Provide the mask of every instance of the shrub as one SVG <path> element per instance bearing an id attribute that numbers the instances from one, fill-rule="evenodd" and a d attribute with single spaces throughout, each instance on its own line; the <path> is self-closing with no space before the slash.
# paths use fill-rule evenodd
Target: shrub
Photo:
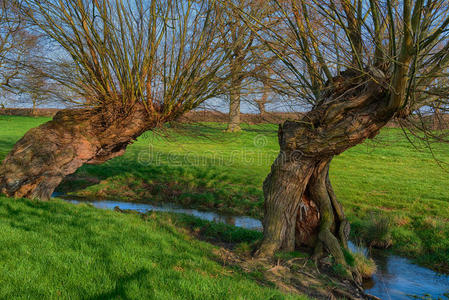
<path id="1" fill-rule="evenodd" d="M 360 237 L 365 244 L 369 247 L 384 249 L 389 248 L 392 244 L 392 222 L 390 217 L 379 213 L 371 213 L 369 219 L 361 225 L 360 232 Z"/>
<path id="2" fill-rule="evenodd" d="M 356 253 L 352 253 L 352 255 L 354 259 L 354 267 L 363 278 L 371 278 L 377 270 L 377 266 L 372 258 L 368 258 L 364 253 L 360 252 L 354 252 Z"/>
<path id="3" fill-rule="evenodd" d="M 246 256 L 251 254 L 252 248 L 250 244 L 246 242 L 242 242 L 242 243 L 237 244 L 234 250 L 237 254 Z"/>

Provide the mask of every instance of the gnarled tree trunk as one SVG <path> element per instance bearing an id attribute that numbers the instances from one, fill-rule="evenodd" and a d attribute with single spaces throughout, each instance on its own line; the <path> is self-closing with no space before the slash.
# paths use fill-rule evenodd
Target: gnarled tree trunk
<path id="1" fill-rule="evenodd" d="M 346 248 L 349 231 L 349 225 L 346 219 L 341 205 L 334 194 L 329 177 L 329 166 L 333 157 L 375 135 L 393 117 L 387 108 L 389 96 L 386 86 L 367 76 L 356 76 L 348 72 L 334 79 L 333 86 L 337 87 L 323 95 L 323 100 L 319 103 L 299 121 L 287 121 L 280 125 L 278 134 L 280 147 L 280 152 L 263 184 L 265 200 L 264 238 L 256 254 L 260 256 L 270 256 L 279 250 L 291 251 L 298 246 L 308 246 L 314 248 L 316 257 L 326 253 L 332 254 L 337 263 L 345 265 L 345 261 L 342 248 Z"/>
<path id="2" fill-rule="evenodd" d="M 10 197 L 19 197 L 36 198 L 44 200 L 50 198 L 54 190 L 65 176 L 74 172 L 84 164 L 97 164 L 123 154 L 127 146 L 135 140 L 142 133 L 155 125 L 149 120 L 146 112 L 141 105 L 137 105 L 127 112 L 116 113 L 109 113 L 101 109 L 81 110 L 66 110 L 58 112 L 52 120 L 28 131 L 15 145 L 11 152 L 7 155 L 0 168 L 0 192 Z"/>

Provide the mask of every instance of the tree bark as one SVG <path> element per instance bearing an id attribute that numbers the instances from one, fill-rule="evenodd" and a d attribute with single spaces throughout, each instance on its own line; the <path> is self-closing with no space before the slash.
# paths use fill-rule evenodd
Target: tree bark
<path id="1" fill-rule="evenodd" d="M 240 126 L 241 118 L 240 106 L 241 102 L 241 95 L 242 75 L 243 57 L 238 47 L 234 51 L 235 57 L 231 61 L 230 65 L 231 65 L 230 95 L 229 118 L 227 132 L 237 132 L 241 130 Z"/>
<path id="2" fill-rule="evenodd" d="M 31 111 L 32 116 L 36 117 L 34 116 L 36 116 L 36 100 L 33 100 L 32 109 L 32 113 Z"/>
<path id="3" fill-rule="evenodd" d="M 241 130 L 240 125 L 241 120 L 240 115 L 241 117 L 240 108 L 240 88 L 241 82 L 237 81 L 239 80 L 233 80 L 230 95 L 229 121 L 227 131 L 230 132 L 237 132 Z"/>
<path id="4" fill-rule="evenodd" d="M 135 140 L 141 134 L 155 125 L 148 118 L 145 109 L 137 105 L 128 112 L 107 112 L 99 109 L 85 110 L 66 110 L 58 112 L 52 120 L 28 131 L 15 145 L 11 152 L 7 155 L 0 168 L 0 192 L 10 197 L 19 197 L 36 198 L 44 200 L 49 199 L 54 190 L 65 176 L 74 172 L 84 164 L 97 164 L 123 154 L 127 146 Z"/>
<path id="5" fill-rule="evenodd" d="M 308 180 L 312 174 L 314 165 L 313 160 L 301 158 L 301 153 L 292 151 L 293 152 L 281 152 L 272 166 L 271 172 L 265 180 L 263 186 L 265 201 L 264 205 L 265 211 L 263 224 L 264 228 L 264 238 L 257 254 L 262 256 L 269 255 L 273 255 L 276 250 L 294 251 L 295 245 L 295 226 L 298 213 L 301 203 L 301 199 L 305 190 Z"/>
<path id="6" fill-rule="evenodd" d="M 347 247 L 349 224 L 346 219 L 341 204 L 338 202 L 329 179 L 329 167 L 333 157 L 358 144 L 362 143 L 365 139 L 374 137 L 385 124 L 395 115 L 387 109 L 388 101 L 388 91 L 382 83 L 364 76 L 356 76 L 348 72 L 334 79 L 334 88 L 323 94 L 323 100 L 319 103 L 299 121 L 287 121 L 280 125 L 278 133 L 280 152 L 263 184 L 265 200 L 264 237 L 256 255 L 261 256 L 272 256 L 278 250 L 291 251 L 300 246 L 306 246 L 314 249 L 316 258 L 330 253 L 337 263 L 346 265 L 342 249 Z"/>
<path id="7" fill-rule="evenodd" d="M 264 117 L 266 112 L 265 108 L 266 100 L 264 99 L 260 99 L 262 100 L 258 100 L 256 101 L 259 111 L 259 116 L 260 116 L 262 120 L 263 118 Z"/>
<path id="8" fill-rule="evenodd" d="M 307 186 L 311 201 L 307 204 L 304 203 L 305 211 L 312 211 L 311 203 L 316 204 L 317 212 L 311 213 L 318 215 L 319 222 L 313 223 L 306 223 L 304 218 L 298 218 L 296 225 L 296 230 L 299 231 L 305 227 L 309 233 L 308 238 L 314 238 L 315 244 L 314 246 L 315 250 L 314 256 L 318 258 L 324 254 L 322 249 L 326 249 L 332 255 L 338 264 L 346 265 L 342 249 L 343 248 L 347 249 L 347 243 L 350 229 L 349 224 L 344 215 L 342 207 L 336 198 L 329 180 L 329 168 L 330 160 L 319 162 Z M 300 245 L 305 242 L 300 239 L 295 242 Z"/>
<path id="9" fill-rule="evenodd" d="M 240 97 L 236 96 L 235 94 L 231 94 L 230 105 L 229 117 L 229 121 L 227 131 L 230 132 L 237 132 L 241 130 L 240 125 L 241 120 L 240 119 Z"/>
<path id="10" fill-rule="evenodd" d="M 263 116 L 264 118 L 266 112 L 265 107 L 266 103 L 268 102 L 269 86 L 266 79 L 264 79 L 263 82 L 263 93 L 261 99 L 257 100 L 256 99 L 257 106 L 258 104 L 259 114 L 260 118 L 263 119 Z"/>

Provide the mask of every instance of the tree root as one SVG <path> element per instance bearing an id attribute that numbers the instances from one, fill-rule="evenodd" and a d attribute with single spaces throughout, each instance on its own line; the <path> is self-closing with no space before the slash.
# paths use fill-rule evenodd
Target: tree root
<path id="1" fill-rule="evenodd" d="M 346 266 L 346 263 L 341 246 L 337 238 L 333 235 L 332 231 L 334 231 L 335 224 L 334 211 L 331 201 L 326 183 L 326 180 L 328 175 L 329 161 L 324 161 L 317 167 L 309 185 L 310 187 L 310 194 L 313 201 L 318 204 L 319 212 L 320 210 L 321 221 L 319 229 L 318 238 L 324 247 L 333 257 L 337 263 Z"/>
<path id="2" fill-rule="evenodd" d="M 330 159 L 320 163 L 315 170 L 308 185 L 310 197 L 318 206 L 321 219 L 318 234 L 318 240 L 315 246 L 313 257 L 316 261 L 328 253 L 331 255 L 335 263 L 340 265 L 347 269 L 348 271 L 345 277 L 358 283 L 361 283 L 361 277 L 353 267 L 349 266 L 342 249 L 348 249 L 349 223 L 344 215 L 342 206 L 337 200 L 329 179 L 329 167 Z"/>

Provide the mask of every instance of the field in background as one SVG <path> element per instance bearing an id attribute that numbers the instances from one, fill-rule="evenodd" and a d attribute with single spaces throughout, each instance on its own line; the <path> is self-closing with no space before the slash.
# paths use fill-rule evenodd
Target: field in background
<path id="1" fill-rule="evenodd" d="M 258 114 L 250 113 L 242 113 L 241 118 L 242 122 L 251 124 L 268 123 L 279 123 L 286 120 L 296 120 L 301 117 L 301 113 L 275 112 L 267 112 L 262 116 Z M 201 110 L 199 111 L 190 111 L 186 113 L 177 120 L 180 122 L 186 123 L 191 122 L 228 122 L 228 114 L 219 111 Z M 33 111 L 31 108 L 7 108 L 1 109 L 0 107 L 0 116 L 24 116 L 47 117 L 52 117 L 61 109 L 55 108 L 38 108 Z"/>
<path id="2" fill-rule="evenodd" d="M 252 113 L 241 113 L 241 122 L 251 125 L 256 124 L 279 124 L 286 120 L 297 120 L 301 118 L 302 114 L 298 112 L 267 112 L 263 115 Z M 199 110 L 197 111 L 190 111 L 178 118 L 177 122 L 184 123 L 212 122 L 225 123 L 229 120 L 228 114 L 219 111 L 207 110 Z M 46 117 L 52 117 L 61 109 L 53 108 L 38 108 L 33 111 L 31 108 L 5 108 L 0 110 L 0 116 L 23 116 Z M 449 114 L 444 115 L 440 115 L 436 120 L 434 116 L 428 116 L 424 118 L 426 123 L 430 128 L 439 129 L 449 129 Z M 386 127 L 393 128 L 400 128 L 399 124 L 393 120 L 386 125 Z M 418 123 L 422 121 L 417 119 Z"/>
<path id="3" fill-rule="evenodd" d="M 200 125 L 183 124 L 155 132 L 148 132 L 129 148 L 126 154 L 99 166 L 84 166 L 60 187 L 60 191 L 71 191 L 78 195 L 129 200 L 177 202 L 182 205 L 230 213 L 262 217 L 263 209 L 262 183 L 278 150 L 276 126 L 270 124 L 243 126 L 243 132 L 236 134 L 223 133 L 224 124 L 204 123 Z M 443 270 L 449 271 L 449 214 L 448 173 L 438 166 L 431 154 L 418 143 L 416 149 L 405 139 L 400 130 L 387 128 L 373 141 L 369 141 L 350 150 L 335 158 L 331 166 L 331 177 L 337 196 L 342 202 L 353 226 L 353 238 L 368 234 L 378 216 L 383 216 L 390 225 L 386 232 L 387 238 L 392 240 L 394 251 L 416 258 L 418 262 Z M 49 119 L 43 118 L 0 116 L 0 160 L 4 157 L 14 144 L 28 129 Z M 449 145 L 434 145 L 434 154 L 445 163 L 449 163 Z"/>

